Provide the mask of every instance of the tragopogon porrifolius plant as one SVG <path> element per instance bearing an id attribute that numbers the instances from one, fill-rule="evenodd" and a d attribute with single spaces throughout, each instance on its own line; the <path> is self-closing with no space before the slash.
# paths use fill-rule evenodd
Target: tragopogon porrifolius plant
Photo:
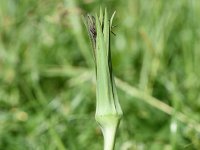
<path id="1" fill-rule="evenodd" d="M 95 64 L 96 74 L 96 113 L 95 118 L 98 123 L 100 126 L 103 133 L 104 139 L 104 150 L 113 150 L 114 148 L 116 130 L 117 130 L 120 120 L 122 116 L 122 112 L 118 99 L 115 83 L 112 70 L 111 56 L 110 41 L 110 36 L 113 18 L 114 18 L 115 12 L 113 14 L 111 18 L 109 20 L 106 8 L 104 13 L 100 8 L 100 16 L 96 15 L 95 17 L 90 15 L 87 15 L 86 20 L 86 24 L 90 38 L 92 44 Z"/>

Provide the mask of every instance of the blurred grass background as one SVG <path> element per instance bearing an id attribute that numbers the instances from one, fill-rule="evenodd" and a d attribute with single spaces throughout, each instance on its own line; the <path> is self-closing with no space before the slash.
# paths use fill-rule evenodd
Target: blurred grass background
<path id="1" fill-rule="evenodd" d="M 81 16 L 87 13 L 97 14 L 100 6 L 107 7 L 111 15 L 116 9 L 117 13 L 113 23 L 118 26 L 113 29 L 116 36 L 112 35 L 112 57 L 114 72 L 117 78 L 118 95 L 124 112 L 124 117 L 121 122 L 117 136 L 116 150 L 196 150 L 200 149 L 200 71 L 199 67 L 200 61 L 200 10 L 200 1 L 196 0 L 122 0 L 95 1 L 89 0 L 0 0 L 0 150 L 25 150 L 29 149 L 38 150 L 102 150 L 103 138 L 94 118 L 95 108 L 95 81 L 94 68 L 89 40 Z"/>

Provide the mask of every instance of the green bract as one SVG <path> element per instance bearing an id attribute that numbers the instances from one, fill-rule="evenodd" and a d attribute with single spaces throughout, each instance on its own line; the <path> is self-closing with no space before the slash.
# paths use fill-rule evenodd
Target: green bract
<path id="1" fill-rule="evenodd" d="M 112 22 L 115 14 L 114 12 L 109 22 L 108 16 L 106 8 L 104 13 L 104 15 L 101 9 L 100 12 L 100 16 L 95 15 L 95 23 L 92 16 L 88 15 L 87 22 L 87 26 L 91 41 L 92 41 L 96 71 L 96 79 L 97 83 L 96 87 L 97 101 L 96 113 L 95 117 L 101 128 L 104 136 L 104 150 L 113 150 L 114 148 L 115 135 L 120 119 L 122 115 L 122 111 L 120 106 L 119 103 L 116 88 L 112 71 L 111 55 L 110 44 L 110 37 Z"/>

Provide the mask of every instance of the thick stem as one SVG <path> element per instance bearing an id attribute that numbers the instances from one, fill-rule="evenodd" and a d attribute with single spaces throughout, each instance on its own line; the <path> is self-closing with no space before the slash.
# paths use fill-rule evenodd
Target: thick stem
<path id="1" fill-rule="evenodd" d="M 100 126 L 103 133 L 104 139 L 104 150 L 114 150 L 115 140 L 116 131 L 118 127 L 120 120 L 121 116 L 116 114 L 107 115 L 99 116 L 96 115 L 96 120 Z"/>

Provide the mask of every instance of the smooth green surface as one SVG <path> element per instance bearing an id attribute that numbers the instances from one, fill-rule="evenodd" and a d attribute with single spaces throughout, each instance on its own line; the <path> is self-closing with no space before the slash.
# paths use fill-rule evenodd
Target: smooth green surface
<path id="1" fill-rule="evenodd" d="M 94 63 L 96 64 L 95 68 L 96 74 L 96 111 L 95 118 L 101 129 L 103 134 L 104 140 L 104 150 L 114 150 L 116 134 L 117 129 L 122 115 L 122 111 L 118 100 L 118 96 L 116 90 L 115 82 L 113 78 L 112 63 L 111 57 L 110 38 L 112 23 L 113 18 L 111 18 L 111 22 L 109 21 L 108 16 L 107 9 L 105 9 L 105 12 L 102 12 L 102 9 L 100 9 L 100 15 L 95 17 L 96 22 L 95 25 L 94 29 L 96 30 L 96 39 L 95 36 L 89 36 L 94 39 L 95 39 L 95 43 L 96 43 L 94 51 L 95 58 L 96 58 Z M 91 30 L 88 31 L 91 32 Z"/>
<path id="2" fill-rule="evenodd" d="M 121 0 L 97 1 L 47 0 L 0 0 L 0 149 L 7 150 L 25 150 L 29 149 L 48 150 L 64 149 L 71 150 L 102 150 L 103 138 L 94 118 L 95 112 L 95 77 L 92 52 L 86 29 L 81 19 L 81 15 L 88 13 L 94 14 L 99 12 L 100 6 L 107 7 L 109 16 L 116 10 L 116 14 L 112 29 L 116 36 L 111 35 L 112 58 L 114 73 L 120 80 L 116 82 L 120 103 L 124 113 L 124 117 L 120 124 L 116 142 L 116 150 L 169 150 L 173 148 L 177 150 L 198 150 L 200 146 L 198 127 L 200 120 L 200 71 L 199 67 L 200 61 L 200 34 L 199 30 L 200 24 L 200 1 L 196 0 Z M 157 98 L 166 104 L 160 103 Z"/>

